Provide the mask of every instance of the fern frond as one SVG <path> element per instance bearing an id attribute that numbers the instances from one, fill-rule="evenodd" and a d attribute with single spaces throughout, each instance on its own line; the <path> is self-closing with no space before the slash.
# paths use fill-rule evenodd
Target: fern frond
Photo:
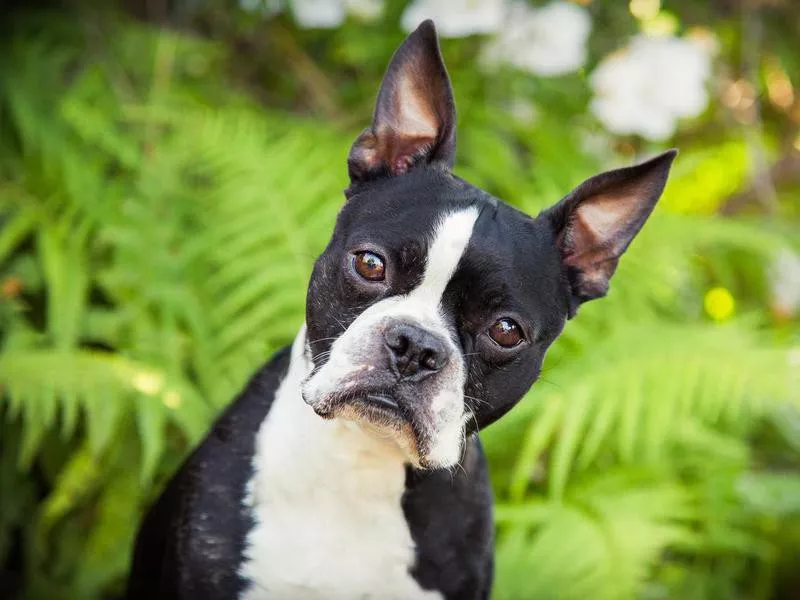
<path id="1" fill-rule="evenodd" d="M 606 452 L 622 463 L 644 462 L 657 463 L 677 444 L 687 443 L 681 436 L 689 422 L 735 428 L 790 399 L 790 364 L 787 350 L 760 345 L 743 326 L 684 326 L 653 322 L 623 325 L 602 341 L 596 341 L 592 351 L 546 373 L 549 387 L 539 384 L 506 419 L 487 431 L 484 436 L 491 454 L 492 446 L 508 442 L 508 431 L 517 430 L 517 423 L 528 422 L 529 426 L 509 484 L 512 498 L 522 499 L 541 452 L 552 446 L 549 468 L 550 491 L 556 499 L 563 494 L 571 473 L 589 468 Z"/>
<path id="2" fill-rule="evenodd" d="M 24 424 L 23 451 L 19 460 L 23 466 L 28 465 L 38 449 L 42 437 L 54 424 L 58 405 L 73 420 L 75 407 L 79 406 L 86 418 L 86 433 L 91 450 L 96 456 L 104 451 L 112 439 L 122 417 L 134 407 L 140 415 L 138 421 L 141 438 L 152 436 L 156 428 L 172 422 L 192 441 L 196 441 L 205 431 L 211 411 L 192 386 L 158 369 L 114 355 L 87 351 L 60 352 L 59 351 L 18 351 L 0 356 L 0 384 L 9 394 L 8 418 L 22 417 Z M 151 472 L 159 453 L 159 446 L 148 440 L 143 441 L 146 473 Z M 142 412 L 157 412 L 162 414 L 141 416 Z"/>
<path id="3" fill-rule="evenodd" d="M 559 600 L 577 599 L 591 597 L 600 600 L 622 600 L 636 597 L 636 592 L 664 550 L 671 547 L 692 545 L 697 540 L 691 526 L 697 516 L 691 494 L 675 484 L 649 483 L 627 472 L 618 471 L 598 475 L 575 487 L 563 501 L 536 501 L 518 505 L 498 505 L 496 511 L 500 534 L 498 544 L 498 583 L 495 593 L 497 598 L 517 599 L 520 590 L 525 590 L 526 597 Z"/>

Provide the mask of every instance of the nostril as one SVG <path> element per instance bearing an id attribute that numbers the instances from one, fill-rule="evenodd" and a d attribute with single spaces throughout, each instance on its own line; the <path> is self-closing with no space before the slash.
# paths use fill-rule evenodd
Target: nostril
<path id="1" fill-rule="evenodd" d="M 401 356 L 406 354 L 409 348 L 410 342 L 408 336 L 396 330 L 392 330 L 385 335 L 385 340 L 387 345 L 396 355 Z"/>
<path id="2" fill-rule="evenodd" d="M 402 334 L 398 336 L 397 344 L 392 348 L 400 355 L 404 355 L 408 352 L 410 344 L 409 338 Z"/>
<path id="3" fill-rule="evenodd" d="M 419 359 L 419 364 L 426 369 L 430 371 L 437 371 L 443 367 L 446 361 L 444 358 L 446 352 L 433 348 L 429 348 L 421 352 Z"/>
<path id="4" fill-rule="evenodd" d="M 419 358 L 419 364 L 421 365 L 430 371 L 436 370 L 436 357 L 432 350 L 423 350 Z"/>
<path id="5" fill-rule="evenodd" d="M 439 369 L 439 362 L 435 351 L 431 350 L 424 350 L 421 355 L 420 360 L 420 364 L 425 368 L 432 371 Z"/>

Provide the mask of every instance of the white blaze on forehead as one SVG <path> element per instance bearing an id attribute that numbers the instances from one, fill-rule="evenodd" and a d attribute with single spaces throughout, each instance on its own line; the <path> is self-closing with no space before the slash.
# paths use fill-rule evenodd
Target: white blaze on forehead
<path id="1" fill-rule="evenodd" d="M 439 223 L 435 229 L 432 241 L 428 249 L 426 265 L 424 276 L 422 283 L 408 295 L 416 300 L 423 300 L 431 302 L 434 306 L 438 304 L 464 253 L 471 237 L 475 223 L 479 215 L 478 207 L 471 207 L 460 211 L 448 214 Z"/>

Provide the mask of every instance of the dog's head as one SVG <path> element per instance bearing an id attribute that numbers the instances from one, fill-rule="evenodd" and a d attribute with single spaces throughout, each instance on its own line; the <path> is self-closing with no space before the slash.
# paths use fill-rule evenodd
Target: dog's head
<path id="1" fill-rule="evenodd" d="M 306 350 L 314 367 L 302 386 L 304 399 L 322 417 L 344 419 L 400 445 L 414 465 L 431 468 L 452 466 L 459 460 L 465 435 L 496 420 L 516 404 L 537 378 L 547 349 L 582 302 L 604 296 L 618 260 L 650 214 L 663 189 L 675 152 L 669 152 L 635 167 L 608 172 L 589 179 L 548 210 L 532 218 L 457 178 L 450 171 L 454 159 L 456 118 L 452 90 L 430 20 L 413 32 L 394 55 L 378 95 L 373 124 L 355 140 L 348 161 L 351 182 L 330 243 L 314 267 L 308 294 Z"/>

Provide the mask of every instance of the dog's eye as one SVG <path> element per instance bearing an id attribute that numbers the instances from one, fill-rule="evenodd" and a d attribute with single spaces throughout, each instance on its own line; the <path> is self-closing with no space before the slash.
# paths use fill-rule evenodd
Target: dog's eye
<path id="1" fill-rule="evenodd" d="M 521 327 L 512 319 L 508 318 L 502 318 L 495 322 L 488 330 L 489 336 L 499 345 L 503 347 L 510 348 L 516 346 L 522 342 L 524 338 Z"/>
<path id="2" fill-rule="evenodd" d="M 374 282 L 383 281 L 385 278 L 385 265 L 383 259 L 376 254 L 368 251 L 363 251 L 355 254 L 353 258 L 353 266 L 357 273 L 363 278 L 368 281 Z"/>

